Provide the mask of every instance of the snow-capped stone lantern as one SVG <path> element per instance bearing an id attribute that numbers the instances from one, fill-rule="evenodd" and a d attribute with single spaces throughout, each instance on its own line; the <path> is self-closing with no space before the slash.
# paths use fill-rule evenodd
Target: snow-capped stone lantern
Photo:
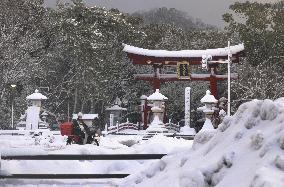
<path id="1" fill-rule="evenodd" d="M 47 97 L 43 95 L 36 89 L 35 91 L 36 92 L 26 97 L 26 99 L 31 101 L 33 107 L 34 106 L 41 107 L 41 100 L 46 100 L 47 98 Z"/>
<path id="2" fill-rule="evenodd" d="M 201 130 L 201 131 L 205 129 L 214 129 L 213 124 L 212 126 L 211 118 L 214 112 L 217 108 L 214 106 L 217 104 L 218 100 L 213 96 L 209 90 L 208 91 L 207 89 L 206 94 L 200 101 L 206 105 L 202 107 L 199 107 L 198 110 L 200 110 L 204 112 L 205 116 L 205 122 Z"/>
<path id="3" fill-rule="evenodd" d="M 120 123 L 121 121 L 121 117 L 122 111 L 126 111 L 128 109 L 120 107 L 118 104 L 119 103 L 114 103 L 116 104 L 111 107 L 107 108 L 106 107 L 106 111 L 109 111 L 110 115 L 109 122 L 110 126 L 114 126 L 116 123 Z"/>
<path id="4" fill-rule="evenodd" d="M 26 118 L 26 130 L 32 130 L 37 129 L 39 128 L 39 124 L 41 120 L 40 120 L 41 102 L 42 100 L 46 100 L 47 98 L 47 97 L 43 95 L 37 90 L 34 91 L 36 92 L 26 97 L 26 98 L 29 102 L 30 100 L 32 105 L 28 107 L 27 112 L 26 110 L 27 115 Z"/>
<path id="5" fill-rule="evenodd" d="M 162 115 L 162 114 L 164 111 L 164 102 L 169 99 L 158 91 L 160 90 L 158 89 L 156 89 L 155 93 L 154 93 L 148 97 L 147 98 L 148 101 L 152 101 L 153 103 L 153 107 L 151 108 L 151 112 L 152 110 L 154 116 L 153 120 L 147 130 L 149 132 L 159 132 L 163 133 L 164 132 L 168 132 L 168 131 L 163 123 L 161 119 Z"/>

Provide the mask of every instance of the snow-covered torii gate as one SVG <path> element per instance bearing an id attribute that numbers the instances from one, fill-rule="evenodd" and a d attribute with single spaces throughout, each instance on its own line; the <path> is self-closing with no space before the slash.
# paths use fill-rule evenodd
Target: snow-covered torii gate
<path id="1" fill-rule="evenodd" d="M 154 89 L 160 89 L 161 83 L 169 81 L 209 81 L 211 93 L 217 98 L 218 98 L 217 82 L 220 80 L 225 80 L 229 77 L 226 75 L 222 75 L 217 72 L 218 63 L 208 63 L 207 74 L 200 74 L 190 73 L 190 65 L 202 65 L 202 58 L 210 56 L 210 60 L 213 62 L 220 61 L 224 61 L 228 59 L 228 53 L 232 54 L 232 63 L 239 63 L 239 58 L 244 56 L 244 45 L 242 44 L 232 46 L 224 48 L 209 49 L 203 50 L 184 50 L 178 51 L 156 50 L 152 50 L 140 48 L 124 44 L 124 48 L 123 50 L 132 61 L 134 65 L 148 65 L 152 66 L 154 70 L 154 74 L 135 74 L 135 79 L 142 80 L 151 81 Z M 161 74 L 161 68 L 164 66 L 177 66 L 177 74 Z M 233 79 L 237 78 L 237 74 L 233 73 L 229 76 Z"/>

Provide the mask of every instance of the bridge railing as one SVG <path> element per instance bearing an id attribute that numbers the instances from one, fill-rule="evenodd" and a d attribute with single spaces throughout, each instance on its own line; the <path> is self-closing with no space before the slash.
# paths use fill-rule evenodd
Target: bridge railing
<path id="1" fill-rule="evenodd" d="M 121 132 L 123 130 L 130 129 L 134 130 L 138 130 L 143 127 L 138 125 L 140 124 L 136 123 L 138 124 L 130 123 L 120 123 L 122 124 L 117 124 L 114 126 L 108 127 L 106 126 L 105 134 L 113 134 Z M 166 123 L 165 126 L 168 130 L 172 130 L 179 133 L 180 129 L 179 125 L 171 123 Z"/>

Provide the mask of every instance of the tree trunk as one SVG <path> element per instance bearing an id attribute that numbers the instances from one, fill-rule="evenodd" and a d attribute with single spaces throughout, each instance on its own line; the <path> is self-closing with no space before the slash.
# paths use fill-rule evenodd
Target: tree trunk
<path id="1" fill-rule="evenodd" d="M 76 87 L 75 89 L 75 93 L 74 96 L 75 94 L 74 98 L 75 96 L 74 101 L 73 114 L 77 113 L 76 112 L 77 105 L 78 99 L 78 91 Z"/>

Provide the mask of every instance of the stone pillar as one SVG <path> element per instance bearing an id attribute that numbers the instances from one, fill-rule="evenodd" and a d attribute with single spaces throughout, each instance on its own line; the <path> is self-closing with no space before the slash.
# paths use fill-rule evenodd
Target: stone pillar
<path id="1" fill-rule="evenodd" d="M 190 104 L 191 94 L 190 96 L 191 92 L 191 88 L 190 87 L 186 87 L 185 90 L 185 118 L 184 116 L 185 121 L 185 125 L 191 126 L 190 125 Z"/>
<path id="2" fill-rule="evenodd" d="M 114 126 L 114 114 L 110 114 L 110 120 L 109 118 L 110 122 L 110 127 L 113 126 Z"/>

